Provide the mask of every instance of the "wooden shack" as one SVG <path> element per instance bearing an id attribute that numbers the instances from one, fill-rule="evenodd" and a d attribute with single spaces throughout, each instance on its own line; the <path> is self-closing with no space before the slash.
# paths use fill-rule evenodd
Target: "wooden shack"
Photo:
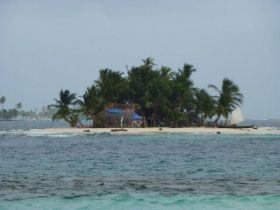
<path id="1" fill-rule="evenodd" d="M 110 103 L 105 105 L 105 127 L 116 128 L 122 127 L 133 128 L 142 127 L 143 121 L 143 117 L 137 114 L 135 111 L 141 107 L 137 104 L 124 104 Z"/>

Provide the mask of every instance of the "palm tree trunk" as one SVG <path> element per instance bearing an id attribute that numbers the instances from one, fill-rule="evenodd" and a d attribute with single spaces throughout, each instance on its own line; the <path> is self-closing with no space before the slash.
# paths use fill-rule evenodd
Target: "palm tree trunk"
<path id="1" fill-rule="evenodd" d="M 225 120 L 224 126 L 226 126 L 228 121 L 227 117 Z"/>
<path id="2" fill-rule="evenodd" d="M 217 122 L 218 122 L 221 116 L 222 115 L 217 115 L 216 119 L 213 121 L 212 125 L 216 125 L 217 127 Z"/>
<path id="3" fill-rule="evenodd" d="M 152 127 L 155 127 L 155 111 L 152 115 Z"/>
<path id="4" fill-rule="evenodd" d="M 92 121 L 92 126 L 93 128 L 96 120 L 95 119 L 95 115 L 94 115 L 91 117 Z"/>
<path id="5" fill-rule="evenodd" d="M 201 117 L 200 126 L 203 126 L 205 121 L 205 117 L 203 116 Z"/>

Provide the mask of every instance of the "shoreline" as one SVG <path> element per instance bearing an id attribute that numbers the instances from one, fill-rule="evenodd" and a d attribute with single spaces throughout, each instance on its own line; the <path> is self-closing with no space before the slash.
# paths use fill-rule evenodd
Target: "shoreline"
<path id="1" fill-rule="evenodd" d="M 36 129 L 32 129 L 32 131 L 36 131 L 41 132 L 47 134 L 96 134 L 100 133 L 121 134 L 142 134 L 157 133 L 155 134 L 162 133 L 169 133 L 202 134 L 273 134 L 280 135 L 280 130 L 275 130 L 270 128 L 262 127 L 257 129 L 249 128 L 238 129 L 228 128 L 216 128 L 196 127 L 176 128 L 164 127 L 160 128 L 156 127 L 152 127 L 148 128 L 125 128 L 122 130 L 119 128 L 54 128 Z"/>

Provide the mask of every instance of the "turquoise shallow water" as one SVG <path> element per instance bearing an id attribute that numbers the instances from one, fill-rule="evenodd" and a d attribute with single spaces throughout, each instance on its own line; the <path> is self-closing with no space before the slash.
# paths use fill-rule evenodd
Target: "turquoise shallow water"
<path id="1" fill-rule="evenodd" d="M 188 210 L 221 210 L 225 209 L 232 210 L 279 210 L 280 204 L 280 195 L 276 196 L 271 195 L 257 196 L 188 196 L 180 195 L 167 197 L 156 194 L 152 195 L 134 194 L 118 194 L 120 195 L 115 195 L 100 197 L 83 197 L 71 199 L 51 198 L 39 198 L 15 201 L 12 202 L 8 201 L 2 201 L 0 205 L 0 209 L 25 209 L 34 210 L 43 209 L 41 210 L 57 209 L 74 210 L 79 209 L 84 210 L 91 209 L 102 210 L 106 209 L 111 210 L 133 209 L 138 210 L 146 209 L 161 210 L 179 210 L 183 209 Z"/>
<path id="2" fill-rule="evenodd" d="M 250 210 L 269 209 L 280 210 L 280 135 L 218 135 L 184 134 L 114 135 L 105 134 L 65 135 L 45 135 L 24 130 L 13 130 L 5 128 L 0 129 L 0 209 L 125 209 L 242 209 Z"/>

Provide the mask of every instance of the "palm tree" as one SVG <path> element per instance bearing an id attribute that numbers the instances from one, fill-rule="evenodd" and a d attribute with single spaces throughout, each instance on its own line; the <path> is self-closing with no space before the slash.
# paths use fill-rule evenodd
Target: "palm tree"
<path id="1" fill-rule="evenodd" d="M 170 81 L 171 80 L 172 80 L 174 76 L 174 72 L 172 72 L 172 69 L 170 67 L 166 66 L 162 66 L 159 70 L 159 72 L 160 76 Z"/>
<path id="2" fill-rule="evenodd" d="M 180 95 L 177 96 L 181 103 L 181 105 L 185 106 L 184 108 L 190 109 L 190 103 L 192 102 L 193 98 L 193 94 L 194 86 L 193 82 L 190 78 L 192 74 L 192 73 L 196 71 L 196 69 L 194 69 L 192 65 L 186 64 L 184 64 L 183 68 L 178 70 L 178 74 L 177 72 L 174 81 L 174 83 L 176 91 L 179 91 Z"/>
<path id="3" fill-rule="evenodd" d="M 196 89 L 194 95 L 195 113 L 194 117 L 197 125 L 200 126 L 204 125 L 204 123 L 206 119 L 211 119 L 215 114 L 215 102 L 213 98 L 203 89 Z"/>
<path id="4" fill-rule="evenodd" d="M 129 101 L 140 105 L 142 113 L 147 121 L 148 125 L 151 125 L 152 123 L 153 106 L 150 100 L 150 94 L 149 93 L 151 89 L 151 86 L 154 81 L 154 79 L 158 77 L 159 72 L 153 69 L 154 63 L 152 58 L 148 58 L 143 60 L 142 60 L 144 64 L 141 65 L 136 67 L 132 67 L 128 72 L 128 76 L 129 92 Z"/>
<path id="5" fill-rule="evenodd" d="M 22 108 L 22 103 L 20 102 L 15 105 L 15 106 L 18 111 Z"/>
<path id="6" fill-rule="evenodd" d="M 4 96 L 3 96 L 0 98 L 1 110 L 3 109 L 3 105 L 6 101 L 6 97 Z"/>
<path id="7" fill-rule="evenodd" d="M 80 122 L 78 114 L 74 113 L 72 113 L 69 117 L 69 123 L 72 128 L 77 127 L 78 124 L 80 124 Z"/>
<path id="8" fill-rule="evenodd" d="M 152 126 L 157 126 L 159 122 L 165 121 L 164 120 L 160 118 L 166 118 L 166 112 L 167 112 L 169 103 L 168 98 L 171 94 L 171 88 L 172 76 L 171 71 L 170 69 L 166 67 L 162 67 L 159 71 L 155 71 L 155 76 L 148 85 L 146 90 L 144 99 L 145 101 L 145 108 L 153 110 L 152 111 L 151 122 Z M 164 112 L 165 114 L 163 114 L 163 110 Z"/>
<path id="9" fill-rule="evenodd" d="M 168 120 L 172 114 L 172 109 L 173 101 L 170 100 L 171 97 L 173 92 L 172 89 L 175 75 L 171 68 L 166 66 L 162 66 L 158 71 L 157 77 L 154 78 L 152 82 L 151 89 L 150 91 L 152 96 L 151 100 L 152 100 L 154 105 L 153 108 L 154 110 L 155 126 L 159 123 L 162 125 L 168 125 Z"/>
<path id="10" fill-rule="evenodd" d="M 173 102 L 174 106 L 173 105 L 174 118 L 176 126 L 179 123 L 177 119 L 179 119 L 179 121 L 188 121 L 183 123 L 184 124 L 191 124 L 192 120 L 192 115 L 194 107 L 194 84 L 191 78 L 192 73 L 196 71 L 196 69 L 194 69 L 192 65 L 188 64 L 184 64 L 183 68 L 178 70 L 178 71 L 175 75 L 173 82 L 172 89 L 173 91 L 172 96 L 170 100 Z"/>
<path id="11" fill-rule="evenodd" d="M 101 97 L 102 96 L 106 101 L 106 103 L 126 103 L 129 94 L 128 93 L 128 84 L 127 79 L 123 77 L 123 73 L 118 71 L 114 71 L 110 69 L 103 69 L 99 71 L 99 78 L 95 83 Z"/>
<path id="12" fill-rule="evenodd" d="M 153 58 L 149 57 L 145 58 L 147 59 L 142 59 L 142 62 L 145 64 L 143 65 L 152 69 L 153 66 L 155 65 L 154 60 Z"/>
<path id="13" fill-rule="evenodd" d="M 80 101 L 81 109 L 81 110 L 85 115 L 91 119 L 92 119 L 92 126 L 94 126 L 96 120 L 97 114 L 104 110 L 105 101 L 103 97 L 99 96 L 99 94 L 98 90 L 95 85 L 92 85 L 92 86 L 88 88 L 82 97 L 83 100 Z"/>
<path id="14" fill-rule="evenodd" d="M 219 96 L 214 97 L 217 99 L 216 112 L 217 117 L 212 124 L 216 124 L 219 120 L 222 115 L 227 121 L 229 115 L 233 110 L 242 105 L 243 101 L 243 95 L 240 91 L 239 87 L 234 82 L 227 78 L 224 78 L 221 89 L 217 88 L 217 86 L 213 85 L 208 85 L 210 86 L 208 87 L 213 89 L 219 93 Z"/>
<path id="15" fill-rule="evenodd" d="M 53 116 L 53 120 L 59 119 L 63 119 L 70 124 L 71 127 L 76 127 L 78 123 L 77 114 L 76 115 L 77 110 L 74 109 L 78 102 L 76 99 L 76 94 L 70 93 L 70 91 L 68 90 L 61 90 L 59 93 L 59 99 L 54 99 L 56 103 L 48 106 L 49 108 L 53 107 L 57 109 L 56 113 Z"/>

